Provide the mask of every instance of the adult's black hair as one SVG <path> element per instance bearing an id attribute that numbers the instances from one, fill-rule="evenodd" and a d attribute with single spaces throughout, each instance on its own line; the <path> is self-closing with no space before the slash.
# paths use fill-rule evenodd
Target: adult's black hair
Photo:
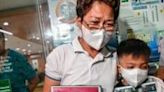
<path id="1" fill-rule="evenodd" d="M 80 17 L 82 20 L 83 18 L 86 14 L 91 8 L 93 3 L 97 1 L 100 2 L 102 2 L 106 4 L 111 7 L 112 7 L 114 15 L 114 21 L 117 20 L 119 14 L 120 0 L 77 0 L 76 12 L 78 17 Z"/>

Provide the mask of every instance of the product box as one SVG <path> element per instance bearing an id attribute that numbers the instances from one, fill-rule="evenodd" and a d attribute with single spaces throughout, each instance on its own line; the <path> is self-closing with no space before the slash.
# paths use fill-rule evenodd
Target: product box
<path id="1" fill-rule="evenodd" d="M 101 90 L 100 86 L 52 86 L 51 88 L 51 92 L 101 92 Z"/>

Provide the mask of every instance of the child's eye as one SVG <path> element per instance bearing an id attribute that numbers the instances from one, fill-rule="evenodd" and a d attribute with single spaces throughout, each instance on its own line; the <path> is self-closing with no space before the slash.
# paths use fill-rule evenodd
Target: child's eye
<path id="1" fill-rule="evenodd" d="M 149 66 L 145 65 L 140 68 L 142 69 L 148 69 L 148 67 Z"/>
<path id="2" fill-rule="evenodd" d="M 127 69 L 132 69 L 136 67 L 133 66 L 128 66 Z"/>

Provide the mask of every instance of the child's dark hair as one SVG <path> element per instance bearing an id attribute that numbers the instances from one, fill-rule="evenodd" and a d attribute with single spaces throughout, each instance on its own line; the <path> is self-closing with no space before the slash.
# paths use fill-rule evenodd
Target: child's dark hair
<path id="1" fill-rule="evenodd" d="M 130 55 L 130 53 L 133 57 L 137 58 L 141 56 L 145 56 L 144 57 L 146 60 L 150 60 L 149 59 L 151 53 L 150 49 L 144 41 L 137 39 L 127 39 L 129 40 L 125 40 L 120 43 L 117 49 L 117 52 L 118 58 L 122 57 L 124 55 Z"/>

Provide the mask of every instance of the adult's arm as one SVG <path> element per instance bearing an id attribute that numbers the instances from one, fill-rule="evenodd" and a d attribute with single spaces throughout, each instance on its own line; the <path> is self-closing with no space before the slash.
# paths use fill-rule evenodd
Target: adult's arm
<path id="1" fill-rule="evenodd" d="M 58 86 L 60 85 L 60 81 L 62 77 L 62 69 L 63 71 L 62 64 L 63 64 L 61 58 L 61 57 L 64 55 L 59 52 L 64 52 L 59 48 L 57 48 L 53 50 L 48 56 L 46 60 L 47 61 L 45 67 L 45 76 L 44 85 L 43 92 L 50 92 L 51 88 L 51 86 Z"/>
<path id="2" fill-rule="evenodd" d="M 44 83 L 43 92 L 50 92 L 51 88 L 51 86 L 60 86 L 60 81 L 56 80 L 54 80 L 46 76 L 45 77 Z"/>
<path id="3" fill-rule="evenodd" d="M 164 80 L 164 66 L 160 66 L 157 72 L 157 77 L 163 80 Z"/>

